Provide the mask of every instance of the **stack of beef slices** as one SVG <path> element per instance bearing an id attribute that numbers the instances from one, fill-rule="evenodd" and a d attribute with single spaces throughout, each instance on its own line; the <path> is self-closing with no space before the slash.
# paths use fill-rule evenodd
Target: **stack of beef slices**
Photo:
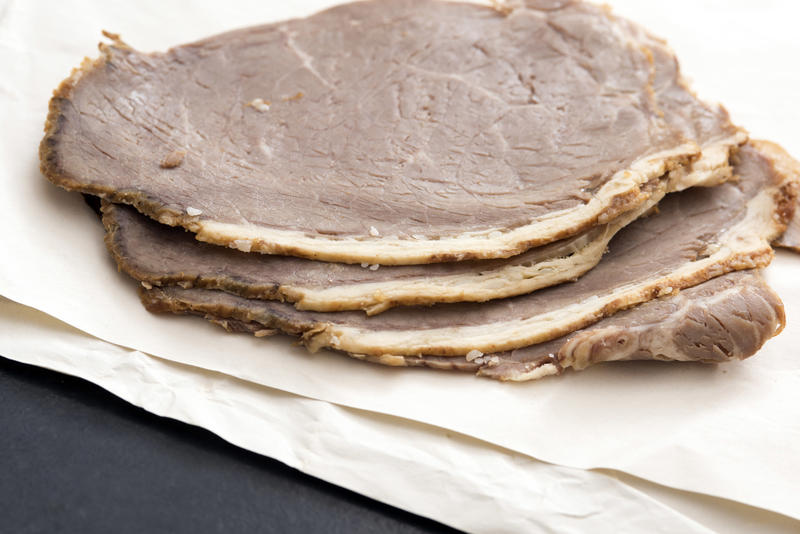
<path id="1" fill-rule="evenodd" d="M 698 100 L 681 77 L 676 58 L 665 43 L 604 8 L 581 2 L 543 0 L 501 9 L 473 4 L 425 0 L 387 0 L 343 5 L 306 18 L 230 32 L 161 53 L 139 53 L 111 33 L 97 60 L 86 60 L 54 93 L 40 151 L 43 172 L 55 185 L 101 197 L 106 243 L 120 269 L 141 282 L 140 299 L 150 311 L 196 314 L 235 332 L 292 334 L 311 349 L 329 348 L 375 363 L 468 371 L 503 380 L 529 380 L 604 361 L 642 359 L 717 362 L 751 356 L 784 325 L 783 304 L 758 274 L 774 256 L 770 244 L 784 233 L 794 210 L 800 166 L 774 143 L 750 141 L 721 108 Z"/>

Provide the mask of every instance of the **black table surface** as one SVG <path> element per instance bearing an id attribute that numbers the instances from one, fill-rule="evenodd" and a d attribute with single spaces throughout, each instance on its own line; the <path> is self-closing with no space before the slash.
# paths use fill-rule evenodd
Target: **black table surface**
<path id="1" fill-rule="evenodd" d="M 19 534 L 44 532 L 111 533 L 299 532 L 304 533 L 409 533 L 458 532 L 440 524 L 381 503 L 301 473 L 274 460 L 237 448 L 206 430 L 152 414 L 131 405 L 85 380 L 18 363 L 0 356 L 0 531 Z"/>

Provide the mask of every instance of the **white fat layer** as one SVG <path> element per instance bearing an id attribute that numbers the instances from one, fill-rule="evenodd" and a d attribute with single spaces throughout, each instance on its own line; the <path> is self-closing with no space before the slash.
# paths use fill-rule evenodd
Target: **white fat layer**
<path id="1" fill-rule="evenodd" d="M 642 206 L 625 214 L 607 225 L 595 228 L 567 241 L 561 246 L 554 250 L 552 256 L 533 263 L 525 262 L 515 263 L 511 261 L 494 270 L 438 277 L 425 276 L 405 279 L 401 281 L 392 280 L 327 287 L 282 286 L 281 290 L 300 310 L 333 311 L 364 309 L 371 315 L 390 309 L 392 304 L 411 303 L 417 305 L 447 302 L 473 301 L 480 302 L 524 294 L 579 277 L 597 264 L 601 259 L 609 242 L 617 232 L 638 218 L 654 206 L 663 198 L 665 191 L 663 187 Z M 363 262 L 362 267 L 374 268 Z"/>
<path id="2" fill-rule="evenodd" d="M 704 144 L 702 148 L 702 156 L 691 164 L 674 170 L 669 175 L 669 187 L 671 192 L 679 192 L 694 186 L 715 186 L 725 182 L 732 177 L 732 169 L 729 164 L 731 148 L 747 142 L 747 133 L 739 131 L 731 137 L 711 141 Z"/>

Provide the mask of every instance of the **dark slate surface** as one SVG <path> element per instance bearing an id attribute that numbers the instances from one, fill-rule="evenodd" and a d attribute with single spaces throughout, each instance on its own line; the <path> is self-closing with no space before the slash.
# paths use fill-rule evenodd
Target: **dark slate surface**
<path id="1" fill-rule="evenodd" d="M 0 358 L 0 531 L 12 533 L 76 532 L 87 533 L 216 533 L 220 532 L 333 533 L 414 533 L 457 532 L 437 523 L 385 505 L 314 478 L 274 461 L 232 446 L 208 431 L 145 412 L 83 380 Z"/>

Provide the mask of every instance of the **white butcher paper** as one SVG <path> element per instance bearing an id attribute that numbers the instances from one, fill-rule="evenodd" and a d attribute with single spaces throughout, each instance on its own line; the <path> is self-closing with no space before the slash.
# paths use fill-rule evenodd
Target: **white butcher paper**
<path id="1" fill-rule="evenodd" d="M 548 462 L 571 467 L 615 469 L 666 486 L 724 498 L 800 518 L 800 416 L 800 284 L 797 280 L 800 258 L 780 253 L 767 275 L 786 303 L 789 322 L 786 331 L 749 362 L 718 366 L 648 363 L 613 364 L 532 383 L 511 385 L 454 373 L 383 368 L 325 352 L 311 355 L 282 337 L 263 339 L 229 334 L 196 318 L 149 315 L 138 302 L 134 283 L 117 272 L 102 243 L 103 228 L 79 196 L 53 187 L 39 174 L 37 148 L 51 91 L 84 56 L 95 56 L 101 28 L 121 34 L 131 45 L 144 50 L 158 50 L 227 29 L 311 13 L 323 2 L 196 2 L 188 10 L 183 3 L 152 0 L 136 2 L 85 0 L 62 2 L 0 0 L 0 97 L 2 104 L 0 139 L 0 295 L 40 310 L 98 338 L 173 361 L 220 372 L 291 393 L 446 428 Z M 795 28 L 800 6 L 794 2 L 697 1 L 637 2 L 612 2 L 618 12 L 642 23 L 671 42 L 701 97 L 726 102 L 736 122 L 748 127 L 754 136 L 775 140 L 800 157 L 800 109 L 796 98 L 800 91 L 800 39 Z"/>
<path id="2" fill-rule="evenodd" d="M 81 377 L 150 412 L 203 427 L 238 446 L 279 460 L 297 469 L 381 501 L 470 532 L 509 533 L 550 531 L 571 532 L 746 533 L 757 527 L 760 534 L 794 533 L 800 528 L 800 522 L 767 511 L 658 486 L 617 473 L 605 473 L 551 465 L 463 435 L 432 426 L 310 399 L 236 379 L 222 374 L 164 360 L 94 338 L 43 313 L 0 298 L 0 353 L 16 360 Z"/>

